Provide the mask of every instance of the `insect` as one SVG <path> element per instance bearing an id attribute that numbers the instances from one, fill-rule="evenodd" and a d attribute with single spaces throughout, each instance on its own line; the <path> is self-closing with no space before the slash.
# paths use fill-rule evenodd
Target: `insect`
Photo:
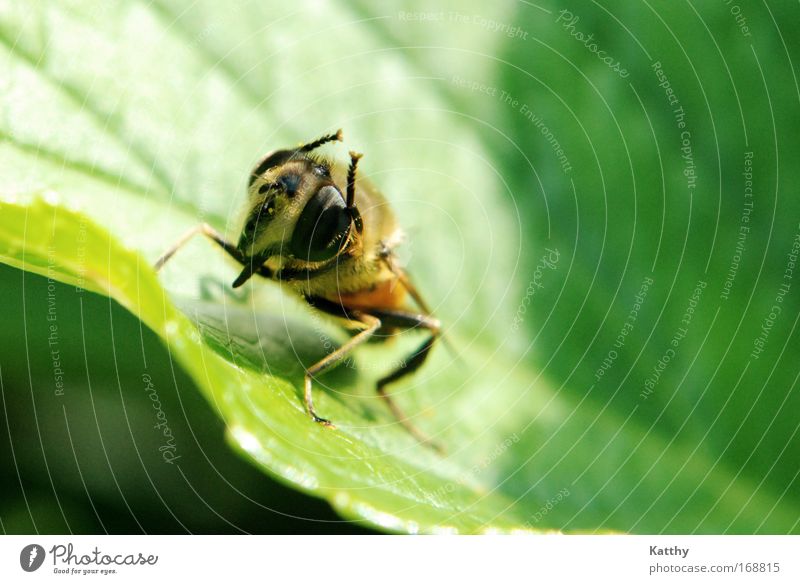
<path id="1" fill-rule="evenodd" d="M 378 380 L 376 390 L 398 421 L 418 440 L 435 446 L 426 435 L 416 428 L 387 391 L 387 386 L 414 372 L 424 363 L 440 333 L 440 324 L 396 260 L 394 249 L 402 240 L 402 233 L 386 201 L 370 182 L 356 177 L 360 154 L 350 151 L 349 167 L 345 167 L 313 154 L 323 144 L 342 140 L 342 129 L 296 148 L 276 150 L 267 154 L 256 164 L 249 176 L 245 220 L 238 242 L 234 245 L 207 224 L 201 224 L 187 232 L 156 261 L 157 272 L 193 235 L 204 234 L 244 267 L 231 286 L 236 289 L 255 275 L 285 283 L 315 309 L 335 317 L 354 334 L 347 342 L 307 369 L 304 378 L 304 399 L 307 412 L 315 422 L 328 426 L 333 423 L 318 415 L 313 402 L 312 387 L 315 377 L 337 364 L 358 346 L 370 339 L 384 339 L 402 330 L 422 329 L 428 332 L 427 338 L 397 369 Z M 416 303 L 418 310 L 410 310 L 406 304 L 407 295 Z"/>

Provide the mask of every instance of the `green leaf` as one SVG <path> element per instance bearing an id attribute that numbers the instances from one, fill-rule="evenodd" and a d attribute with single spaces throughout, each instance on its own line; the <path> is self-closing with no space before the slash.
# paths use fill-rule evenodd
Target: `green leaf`
<path id="1" fill-rule="evenodd" d="M 0 261 L 114 298 L 163 339 L 171 357 L 186 370 L 226 423 L 231 444 L 261 468 L 298 488 L 324 498 L 346 516 L 364 518 L 387 531 L 448 532 L 582 530 L 796 532 L 797 497 L 779 497 L 731 465 L 718 464 L 719 451 L 704 449 L 690 436 L 649 424 L 642 407 L 599 401 L 583 386 L 551 383 L 533 350 L 538 334 L 519 318 L 534 267 L 548 247 L 558 251 L 558 264 L 545 274 L 554 290 L 572 266 L 584 279 L 574 290 L 590 289 L 595 266 L 573 255 L 565 239 L 532 237 L 523 187 L 530 187 L 530 169 L 498 171 L 508 157 L 482 137 L 464 108 L 476 102 L 454 91 L 450 79 L 414 49 L 396 50 L 382 43 L 397 16 L 356 13 L 338 5 L 194 2 L 189 5 L 73 1 L 3 7 L 0 56 L 9 68 L 1 87 Z M 247 174 L 262 152 L 316 137 L 343 126 L 347 145 L 367 154 L 358 169 L 381 187 L 410 235 L 403 260 L 443 322 L 457 356 L 440 346 L 423 369 L 395 392 L 415 423 L 447 447 L 443 457 L 418 444 L 399 427 L 373 393 L 374 380 L 420 341 L 412 332 L 391 346 L 359 349 L 354 367 L 346 365 L 323 377 L 314 389 L 319 413 L 337 423 L 336 431 L 313 424 L 305 413 L 301 393 L 302 367 L 317 360 L 342 333 L 271 282 L 251 281 L 242 295 L 229 290 L 237 268 L 206 240 L 193 240 L 157 277 L 149 266 L 187 228 L 205 220 L 235 238 Z M 469 72 L 469 58 L 456 51 L 457 72 Z M 456 44 L 468 38 L 454 26 L 449 39 Z M 521 128 L 520 144 L 530 133 L 514 118 L 506 125 Z M 330 155 L 344 158 L 345 148 L 329 147 Z M 523 76 L 508 82 L 524 92 Z"/>

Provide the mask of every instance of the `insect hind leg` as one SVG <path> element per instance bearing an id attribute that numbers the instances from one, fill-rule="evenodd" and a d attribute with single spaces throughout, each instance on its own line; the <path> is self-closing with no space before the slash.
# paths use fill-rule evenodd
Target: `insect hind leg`
<path id="1" fill-rule="evenodd" d="M 391 310 L 373 310 L 369 313 L 380 319 L 385 326 L 406 329 L 421 328 L 429 330 L 431 334 L 418 348 L 401 363 L 399 367 L 387 375 L 379 379 L 376 384 L 376 391 L 386 404 L 394 416 L 412 436 L 422 443 L 428 445 L 441 452 L 444 449 L 413 424 L 400 406 L 395 401 L 385 387 L 413 373 L 423 365 L 440 334 L 440 325 L 437 320 L 425 315 L 420 315 L 403 311 Z"/>

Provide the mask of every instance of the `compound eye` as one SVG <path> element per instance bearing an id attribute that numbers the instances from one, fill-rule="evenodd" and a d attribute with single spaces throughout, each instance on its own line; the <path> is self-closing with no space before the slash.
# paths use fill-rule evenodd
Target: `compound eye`
<path id="1" fill-rule="evenodd" d="M 330 171 L 329 167 L 325 164 L 315 164 L 313 167 L 313 172 L 317 175 L 323 178 L 330 178 Z"/>
<path id="2" fill-rule="evenodd" d="M 272 218 L 275 213 L 275 198 L 271 197 L 259 208 L 251 214 L 245 226 L 245 232 L 251 235 L 253 234 L 259 225 L 263 226 Z"/>
<path id="3" fill-rule="evenodd" d="M 299 187 L 301 181 L 301 177 L 296 174 L 287 174 L 280 177 L 277 182 L 280 186 L 286 193 L 290 197 L 294 197 Z"/>
<path id="4" fill-rule="evenodd" d="M 290 245 L 291 251 L 296 258 L 315 262 L 331 259 L 339 253 L 347 237 L 351 222 L 343 195 L 333 186 L 329 185 L 321 188 L 311 198 L 305 206 L 296 224 Z"/>

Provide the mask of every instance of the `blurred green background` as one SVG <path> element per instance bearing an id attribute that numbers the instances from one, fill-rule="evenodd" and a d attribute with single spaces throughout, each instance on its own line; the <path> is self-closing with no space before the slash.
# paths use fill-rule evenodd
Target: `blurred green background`
<path id="1" fill-rule="evenodd" d="M 177 207 L 202 195 L 201 214 L 233 226 L 242 184 L 225 184 L 226 171 L 243 173 L 234 135 L 249 158 L 278 145 L 252 134 L 259 110 L 234 117 L 228 94 L 244 94 L 286 125 L 278 130 L 291 144 L 348 123 L 368 159 L 417 198 L 437 201 L 435 174 L 447 175 L 460 212 L 473 221 L 440 229 L 469 241 L 466 247 L 452 237 L 433 248 L 425 234 L 440 228 L 405 199 L 399 211 L 412 236 L 408 260 L 425 274 L 444 262 L 485 266 L 479 293 L 454 291 L 442 311 L 466 336 L 493 340 L 546 381 L 567 407 L 548 433 L 528 433 L 524 420 L 509 426 L 523 437 L 491 464 L 494 481 L 533 527 L 546 515 L 549 527 L 647 532 L 796 533 L 800 530 L 800 406 L 797 322 L 800 315 L 800 271 L 793 271 L 800 232 L 800 200 L 797 196 L 800 117 L 798 5 L 735 3 L 408 2 L 391 9 L 364 2 L 235 3 L 229 12 L 208 3 L 1 3 L 1 60 L 15 72 L 0 84 L 1 179 L 7 193 L 48 182 L 16 164 L 17 156 L 110 173 L 105 179 L 147 189 L 174 188 Z M 70 388 L 68 405 L 51 399 L 52 363 L 47 347 L 47 279 L 4 266 L 0 268 L 2 418 L 0 518 L 4 532 L 243 532 L 350 533 L 369 529 L 364 522 L 342 520 L 323 502 L 277 483 L 234 454 L 223 440 L 223 425 L 154 335 L 114 302 L 58 283 L 59 325 Z M 159 393 L 184 456 L 180 470 L 153 457 L 150 404 L 141 382 L 142 354 L 154 379 L 170 380 Z M 64 100 L 82 106 L 136 163 L 123 162 L 107 144 L 70 132 L 72 121 L 49 113 L 48 97 L 26 97 L 26 85 L 48 84 Z M 446 156 L 415 156 L 416 139 L 447 152 L 462 147 L 481 159 L 486 208 Z M 149 77 L 133 43 L 120 45 L 120 55 L 99 44 L 89 30 L 128 39 L 141 21 L 143 45 L 156 56 L 162 32 L 172 49 Z M 574 410 L 583 421 L 610 427 L 609 444 L 586 444 L 581 428 L 567 430 Z M 164 108 L 144 90 L 119 92 L 129 79 L 142 79 L 181 105 Z M 178 80 L 164 75 L 184 54 L 198 55 L 200 65 Z M 195 151 L 220 167 L 192 166 Z M 194 104 L 196 85 L 216 87 Z M 171 134 L 167 111 L 184 115 Z M 155 127 L 162 133 L 155 149 L 146 140 Z M 642 441 L 617 444 L 617 430 Z M 515 408 L 510 390 L 496 408 Z M 635 300 L 647 278 L 653 280 L 640 304 Z M 224 147 L 213 146 L 222 127 L 227 129 Z M 199 129 L 190 139 L 179 132 L 195 124 Z M 386 164 L 402 148 L 402 165 Z M 553 468 L 572 480 L 547 478 Z M 617 495 L 597 498 L 598 486 Z M 596 482 L 580 482 L 590 468 Z M 569 495 L 546 508 L 565 489 Z M 87 66 L 81 55 L 96 54 Z"/>

